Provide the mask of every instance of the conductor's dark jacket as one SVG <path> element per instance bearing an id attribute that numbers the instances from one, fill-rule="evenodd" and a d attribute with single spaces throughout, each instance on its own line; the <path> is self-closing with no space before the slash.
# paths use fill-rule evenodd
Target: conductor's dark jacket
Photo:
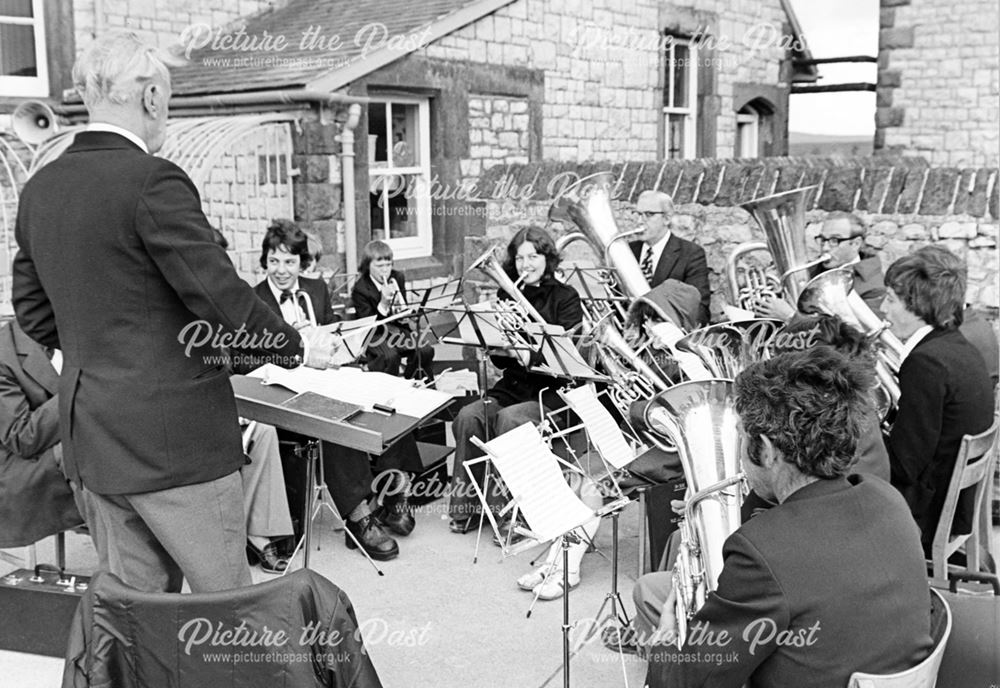
<path id="1" fill-rule="evenodd" d="M 13 301 L 18 321 L 29 336 L 46 346 L 63 349 L 64 363 L 59 385 L 59 414 L 67 475 L 98 494 L 134 494 L 205 482 L 231 474 L 244 463 L 235 402 L 221 347 L 240 332 L 271 336 L 270 348 L 292 360 L 302 351 L 299 333 L 274 314 L 236 273 L 202 211 L 198 191 L 182 169 L 167 160 L 146 153 L 118 133 L 81 132 L 63 155 L 34 174 L 21 193 L 16 228 L 19 251 L 13 263 Z"/>

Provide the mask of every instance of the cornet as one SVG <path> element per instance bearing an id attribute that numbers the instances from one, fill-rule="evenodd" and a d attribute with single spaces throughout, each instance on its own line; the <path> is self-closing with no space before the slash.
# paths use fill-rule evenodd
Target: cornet
<path id="1" fill-rule="evenodd" d="M 307 292 L 301 289 L 297 289 L 293 295 L 294 301 L 298 307 L 296 315 L 297 320 L 294 326 L 300 328 L 307 326 L 317 327 L 317 322 L 311 298 Z M 305 321 L 300 320 L 299 313 L 305 313 Z"/>

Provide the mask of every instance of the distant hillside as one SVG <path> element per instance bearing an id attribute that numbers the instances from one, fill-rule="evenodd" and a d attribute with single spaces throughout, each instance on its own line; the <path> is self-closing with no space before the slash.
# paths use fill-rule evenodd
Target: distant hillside
<path id="1" fill-rule="evenodd" d="M 789 132 L 789 156 L 871 156 L 873 151 L 873 137 L 821 135 L 798 132 Z"/>

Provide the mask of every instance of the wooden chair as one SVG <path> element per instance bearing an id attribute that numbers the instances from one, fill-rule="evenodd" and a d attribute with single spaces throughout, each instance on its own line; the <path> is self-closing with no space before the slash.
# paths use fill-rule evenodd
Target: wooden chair
<path id="1" fill-rule="evenodd" d="M 989 497 L 997 454 L 998 416 L 995 416 L 992 426 L 982 433 L 963 437 L 950 481 L 946 498 L 932 543 L 930 567 L 935 580 L 946 580 L 949 557 L 964 546 L 966 558 L 965 569 L 978 574 L 984 565 L 992 561 L 990 501 Z M 975 488 L 975 501 L 972 532 L 954 536 L 951 532 L 960 494 L 964 489 Z"/>
<path id="2" fill-rule="evenodd" d="M 943 656 L 952 627 L 952 618 L 950 608 L 942 596 L 935 589 L 930 589 L 931 597 L 931 633 L 935 645 L 928 657 L 912 668 L 893 674 L 879 675 L 855 672 L 851 675 L 847 688 L 934 688 Z"/>

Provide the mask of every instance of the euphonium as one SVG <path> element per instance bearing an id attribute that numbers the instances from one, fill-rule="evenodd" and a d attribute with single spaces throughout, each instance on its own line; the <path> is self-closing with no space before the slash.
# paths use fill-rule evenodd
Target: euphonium
<path id="1" fill-rule="evenodd" d="M 764 232 L 767 245 L 780 276 L 780 283 L 786 299 L 791 305 L 795 304 L 802 289 L 808 281 L 808 269 L 827 260 L 827 254 L 812 260 L 808 259 L 805 237 L 805 199 L 814 186 L 809 186 L 752 200 L 741 205 L 756 221 Z M 733 253 L 745 252 L 748 246 L 753 250 L 760 249 L 758 241 L 751 245 L 743 244 L 737 246 Z"/>
<path id="2" fill-rule="evenodd" d="M 900 393 L 897 376 L 904 345 L 889 329 L 887 325 L 864 301 L 853 288 L 854 277 L 850 267 L 842 267 L 824 272 L 809 281 L 798 300 L 798 309 L 804 313 L 823 313 L 836 316 L 856 328 L 869 337 L 877 339 L 875 374 L 884 395 L 889 401 L 889 408 L 883 410 L 883 416 L 899 404 Z"/>
<path id="3" fill-rule="evenodd" d="M 648 403 L 645 410 L 645 422 L 656 432 L 668 435 L 675 442 L 691 496 L 686 501 L 684 519 L 680 526 L 681 539 L 673 575 L 673 582 L 677 600 L 678 648 L 682 645 L 686 635 L 687 622 L 704 603 L 708 593 L 715 588 L 723 566 L 723 543 L 741 524 L 742 485 L 744 478 L 740 468 L 738 432 L 732 381 L 725 378 L 681 383 L 659 394 Z"/>

